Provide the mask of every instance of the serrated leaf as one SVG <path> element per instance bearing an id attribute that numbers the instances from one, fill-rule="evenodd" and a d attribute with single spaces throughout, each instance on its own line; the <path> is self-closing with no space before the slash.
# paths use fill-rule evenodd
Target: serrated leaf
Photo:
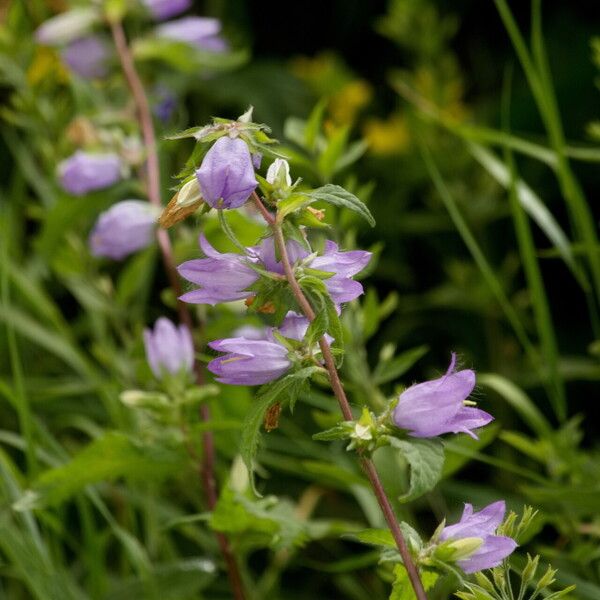
<path id="1" fill-rule="evenodd" d="M 371 213 L 365 204 L 356 196 L 340 186 L 331 184 L 326 185 L 305 193 L 316 201 L 322 201 L 340 207 L 346 208 L 357 213 L 367 221 L 371 226 L 375 226 L 375 221 Z"/>
<path id="2" fill-rule="evenodd" d="M 406 440 L 390 437 L 390 442 L 392 446 L 400 450 L 410 467 L 409 490 L 399 498 L 399 502 L 408 502 L 433 489 L 441 477 L 444 461 L 444 448 L 441 440 L 435 438 L 431 439 L 425 439 L 413 438 Z"/>
<path id="3" fill-rule="evenodd" d="M 331 441 L 348 438 L 353 428 L 351 424 L 341 423 L 331 428 L 317 433 L 312 436 L 313 440 L 324 441 Z"/>

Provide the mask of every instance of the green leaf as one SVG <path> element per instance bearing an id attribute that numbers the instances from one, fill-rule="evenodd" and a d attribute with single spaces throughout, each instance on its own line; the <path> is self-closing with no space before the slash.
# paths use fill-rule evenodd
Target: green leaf
<path id="1" fill-rule="evenodd" d="M 145 481 L 161 479 L 173 473 L 179 472 L 183 465 L 183 454 L 170 448 L 138 444 L 122 433 L 116 432 L 109 432 L 91 443 L 68 463 L 46 471 L 34 482 L 33 486 L 15 505 L 15 509 L 28 510 L 60 503 L 83 489 L 87 485 L 106 480 L 111 480 L 125 476 Z"/>
<path id="2" fill-rule="evenodd" d="M 367 221 L 371 226 L 375 226 L 375 221 L 371 213 L 365 204 L 357 197 L 340 186 L 331 184 L 328 184 L 306 193 L 316 201 L 322 201 L 340 207 L 346 208 L 357 213 Z"/>
<path id="3" fill-rule="evenodd" d="M 321 128 L 325 109 L 328 102 L 328 98 L 322 98 L 314 107 L 305 125 L 303 135 L 304 147 L 308 150 L 312 152 L 315 148 L 316 141 Z"/>
<path id="4" fill-rule="evenodd" d="M 283 404 L 287 402 L 293 403 L 301 391 L 307 379 L 313 375 L 321 367 L 311 366 L 289 374 L 278 380 L 261 387 L 244 422 L 242 433 L 240 452 L 249 472 L 251 485 L 255 494 L 259 495 L 255 487 L 254 474 L 254 461 L 260 441 L 260 431 L 265 413 L 269 407 L 277 402 Z"/>
<path id="5" fill-rule="evenodd" d="M 406 569 L 402 564 L 394 565 L 394 575 L 395 577 L 391 594 L 388 600 L 416 600 L 416 596 L 409 579 Z M 439 576 L 436 572 L 428 570 L 421 570 L 419 574 L 426 592 L 434 586 Z"/>
<path id="6" fill-rule="evenodd" d="M 380 546 L 392 548 L 396 548 L 396 544 L 390 530 L 386 529 L 371 529 L 373 528 L 351 533 L 344 536 L 358 541 L 364 544 L 376 546 Z"/>
<path id="7" fill-rule="evenodd" d="M 410 481 L 408 491 L 398 499 L 402 502 L 408 502 L 432 490 L 441 478 L 444 461 L 444 446 L 438 438 L 426 439 L 413 438 L 409 440 L 403 440 L 393 437 L 389 437 L 392 446 L 400 450 L 410 467 Z"/>
<path id="8" fill-rule="evenodd" d="M 317 433 L 312 436 L 313 439 L 319 441 L 331 441 L 348 438 L 353 429 L 353 425 L 349 422 L 347 423 L 341 423 L 329 429 Z"/>
<path id="9" fill-rule="evenodd" d="M 320 172 L 325 180 L 330 180 L 333 175 L 336 171 L 336 166 L 342 155 L 347 144 L 350 131 L 350 126 L 345 126 L 338 128 L 327 141 L 327 146 L 318 158 L 317 163 Z"/>

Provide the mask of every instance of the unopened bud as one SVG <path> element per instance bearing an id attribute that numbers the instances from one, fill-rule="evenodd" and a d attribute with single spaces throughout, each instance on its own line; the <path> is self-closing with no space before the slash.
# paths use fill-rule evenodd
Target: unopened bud
<path id="1" fill-rule="evenodd" d="M 267 182 L 278 188 L 285 189 L 290 187 L 292 183 L 290 173 L 289 163 L 285 159 L 277 158 L 269 167 L 267 171 L 266 178 Z"/>

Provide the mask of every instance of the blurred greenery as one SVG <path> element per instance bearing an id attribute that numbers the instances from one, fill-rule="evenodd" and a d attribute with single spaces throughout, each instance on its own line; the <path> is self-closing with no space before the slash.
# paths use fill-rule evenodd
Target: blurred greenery
<path id="1" fill-rule="evenodd" d="M 379 410 L 394 393 L 445 370 L 451 350 L 478 373 L 476 400 L 497 419 L 476 441 L 462 435 L 448 440 L 441 483 L 415 502 L 399 501 L 414 486 L 408 462 L 384 449 L 374 456 L 399 517 L 428 536 L 445 516 L 452 523 L 466 501 L 480 506 L 503 497 L 517 513 L 527 503 L 538 509 L 537 534 L 522 542 L 514 568 L 523 568 L 527 551 L 556 568 L 558 585 L 578 584 L 570 599 L 600 599 L 600 455 L 597 425 L 600 414 L 600 247 L 598 239 L 600 49 L 594 3 L 414 0 L 279 3 L 211 0 L 195 3 L 194 12 L 220 17 L 236 51 L 218 64 L 199 55 L 190 63 L 181 52 L 140 39 L 136 59 L 149 88 L 163 81 L 181 98 L 172 120 L 159 126 L 163 196 L 166 200 L 192 146 L 187 140 L 166 140 L 170 133 L 207 122 L 211 115 L 235 118 L 252 103 L 257 121 L 271 124 L 297 175 L 316 186 L 335 182 L 366 201 L 378 224 L 373 230 L 354 212 L 327 206 L 326 217 L 342 246 L 369 248 L 377 258 L 362 276 L 366 294 L 342 315 L 347 352 L 341 372 L 353 405 Z M 251 501 L 239 452 L 242 423 L 254 405 L 254 389 L 220 386 L 209 398 L 214 420 L 201 424 L 192 403 L 171 423 L 121 402 L 121 392 L 142 387 L 159 392 L 144 358 L 141 330 L 175 305 L 155 248 L 148 248 L 119 265 L 96 259 L 87 250 L 87 235 L 98 214 L 118 200 L 145 193 L 138 177 L 79 199 L 68 195 L 56 184 L 56 164 L 101 129 L 104 145 L 139 139 L 128 92 L 117 69 L 106 81 L 87 83 L 70 74 L 54 50 L 34 44 L 33 30 L 65 5 L 63 1 L 10 0 L 0 5 L 0 428 L 0 599 L 231 598 L 212 530 L 229 533 L 252 599 L 309 598 L 387 599 L 399 573 L 350 533 L 385 526 L 363 474 L 341 442 L 323 443 L 311 437 L 340 420 L 337 405 L 324 384 L 304 393 L 293 412 L 282 411 L 278 428 L 263 437 L 255 465 L 261 499 Z M 207 427 L 215 431 L 218 476 L 224 492 L 215 511 L 207 514 L 195 459 L 201 453 L 200 432 Z M 241 324 L 263 322 L 240 305 L 198 308 L 205 322 L 201 343 L 228 335 Z M 174 246 L 178 262 L 197 256 L 198 218 L 179 226 Z M 234 213 L 227 220 L 243 244 L 253 244 L 262 231 L 251 213 Z M 202 218 L 203 231 L 219 249 L 233 248 L 212 215 Z M 451 598 L 457 583 L 452 575 L 440 578 L 429 592 L 431 600 Z M 133 18 L 128 33 L 138 35 L 139 25 Z"/>

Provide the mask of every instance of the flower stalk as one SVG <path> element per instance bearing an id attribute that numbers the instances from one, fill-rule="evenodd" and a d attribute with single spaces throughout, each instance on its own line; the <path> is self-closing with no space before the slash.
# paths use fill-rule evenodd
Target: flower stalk
<path id="1" fill-rule="evenodd" d="M 417 600 L 428 600 L 416 566 L 413 561 L 391 505 L 372 459 L 361 456 L 361 464 L 370 482 L 378 502 L 400 553 L 410 581 L 416 595 Z M 308 320 L 312 322 L 316 316 L 314 311 L 295 277 L 293 269 L 288 255 L 280 219 L 271 215 L 255 191 L 251 197 L 259 211 L 272 230 L 276 246 L 280 256 L 285 275 L 291 290 L 300 308 Z M 318 341 L 322 353 L 331 386 L 345 420 L 350 421 L 354 420 L 350 405 L 341 382 L 329 344 L 324 336 Z"/>
<path id="2" fill-rule="evenodd" d="M 132 93 L 146 151 L 146 176 L 148 197 L 151 204 L 162 209 L 160 185 L 160 169 L 156 138 L 149 101 L 138 73 L 130 50 L 122 24 L 119 20 L 110 20 L 110 29 L 125 78 Z M 215 449 L 213 432 L 207 430 L 202 433 L 203 456 L 200 468 L 201 479 L 207 505 L 210 511 L 215 508 L 218 498 L 218 491 L 215 473 Z M 236 560 L 232 552 L 228 539 L 224 534 L 217 532 L 216 536 L 227 570 L 228 576 L 235 600 L 245 600 L 246 596 L 243 583 Z M 172 247 L 168 233 L 165 229 L 157 228 L 156 235 L 168 280 L 177 299 L 181 296 L 182 291 L 173 255 Z M 186 304 L 178 299 L 177 308 L 180 322 L 193 330 L 193 320 Z M 194 370 L 197 385 L 202 385 L 206 382 L 200 364 L 195 359 Z M 203 422 L 211 421 L 210 407 L 205 402 L 200 405 L 200 417 Z"/>

